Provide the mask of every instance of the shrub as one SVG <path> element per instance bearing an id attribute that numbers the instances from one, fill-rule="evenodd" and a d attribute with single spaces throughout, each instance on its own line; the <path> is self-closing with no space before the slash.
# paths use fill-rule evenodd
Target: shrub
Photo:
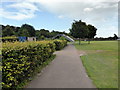
<path id="1" fill-rule="evenodd" d="M 2 41 L 3 42 L 10 41 L 8 42 L 13 42 L 18 41 L 18 37 L 12 36 L 8 36 L 6 37 L 0 37 L 0 38 Z"/>
<path id="2" fill-rule="evenodd" d="M 29 42 L 16 42 L 12 43 L 8 42 L 7 43 L 3 43 L 2 56 L 2 87 L 5 88 L 14 88 L 16 87 L 24 81 L 22 80 L 29 80 L 32 76 L 37 68 L 39 67 L 45 62 L 52 56 L 55 49 L 59 50 L 66 46 L 66 42 L 64 41 L 56 40 L 54 41 L 45 41 Z M 60 48 L 57 48 L 58 47 Z"/>
<path id="3" fill-rule="evenodd" d="M 67 45 L 67 41 L 65 40 L 55 40 L 54 42 L 56 46 L 55 49 L 58 50 L 62 49 L 63 48 Z"/>

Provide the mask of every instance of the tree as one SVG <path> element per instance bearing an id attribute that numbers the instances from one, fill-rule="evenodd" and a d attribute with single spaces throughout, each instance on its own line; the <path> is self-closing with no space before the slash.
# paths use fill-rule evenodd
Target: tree
<path id="1" fill-rule="evenodd" d="M 83 22 L 80 20 L 78 21 L 74 21 L 73 25 L 72 23 L 72 28 L 70 30 L 70 34 L 75 38 L 79 38 L 79 44 L 80 44 L 81 39 L 80 41 L 81 38 L 85 38 L 88 34 L 88 28 L 85 22 Z"/>
<path id="2" fill-rule="evenodd" d="M 49 30 L 41 29 L 40 31 L 40 35 L 45 37 L 48 38 L 50 37 L 49 33 L 50 35 Z"/>
<path id="3" fill-rule="evenodd" d="M 51 33 L 50 31 L 50 36 L 51 38 L 57 35 L 58 33 L 59 35 L 58 31 L 51 30 L 53 31 Z"/>
<path id="4" fill-rule="evenodd" d="M 15 32 L 15 36 L 19 36 L 19 33 L 20 27 L 15 27 L 14 32 Z"/>
<path id="5" fill-rule="evenodd" d="M 118 39 L 118 37 L 115 33 L 113 38 L 114 40 Z"/>
<path id="6" fill-rule="evenodd" d="M 87 38 L 89 39 L 88 42 L 90 45 L 90 39 L 94 38 L 94 37 L 96 34 L 97 28 L 89 24 L 87 27 L 88 27 L 88 33 Z"/>
<path id="7" fill-rule="evenodd" d="M 43 36 L 44 35 L 40 36 L 40 40 L 44 40 L 46 38 Z"/>
<path id="8" fill-rule="evenodd" d="M 2 28 L 2 34 L 3 38 L 5 36 L 18 36 L 18 32 L 20 28 L 21 27 L 18 27 L 7 25 L 6 26 L 2 25 L 1 24 Z"/>
<path id="9" fill-rule="evenodd" d="M 14 32 L 12 27 L 8 25 L 2 30 L 2 36 L 11 36 L 15 34 L 15 32 Z"/>
<path id="10" fill-rule="evenodd" d="M 38 40 L 41 40 L 41 36 L 45 38 L 51 38 L 57 35 L 57 34 L 61 34 L 70 35 L 68 33 L 64 32 L 54 31 L 54 30 L 51 32 L 49 32 L 49 30 L 42 29 L 38 30 L 35 30 L 33 26 L 26 24 L 24 24 L 20 27 L 12 26 L 8 25 L 4 26 L 5 25 L 0 25 L 0 28 L 2 32 L 0 32 L 1 35 L 4 36 L 16 36 L 16 37 L 20 36 L 24 36 L 29 37 L 36 36 Z"/>
<path id="11" fill-rule="evenodd" d="M 33 26 L 27 24 L 23 24 L 19 30 L 19 35 L 22 36 L 30 37 L 35 36 L 35 30 Z"/>

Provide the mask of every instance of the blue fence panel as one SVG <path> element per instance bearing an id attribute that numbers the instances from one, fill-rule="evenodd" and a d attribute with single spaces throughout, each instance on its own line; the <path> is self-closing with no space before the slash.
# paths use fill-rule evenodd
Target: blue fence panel
<path id="1" fill-rule="evenodd" d="M 18 37 L 20 42 L 25 42 L 27 39 L 27 37 Z"/>

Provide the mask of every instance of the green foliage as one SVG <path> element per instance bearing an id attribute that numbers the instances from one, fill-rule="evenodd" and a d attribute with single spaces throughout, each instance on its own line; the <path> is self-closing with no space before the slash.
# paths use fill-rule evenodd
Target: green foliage
<path id="1" fill-rule="evenodd" d="M 80 19 L 79 21 L 75 21 L 72 25 L 72 28 L 70 29 L 70 33 L 73 37 L 78 38 L 83 38 L 88 35 L 88 29 L 86 23 L 81 21 Z"/>
<path id="2" fill-rule="evenodd" d="M 9 43 L 11 42 L 3 43 L 2 56 L 2 87 L 5 88 L 15 88 L 19 85 L 27 80 L 29 80 L 33 74 L 34 74 L 36 69 L 38 69 L 43 63 L 47 62 L 47 61 L 53 54 L 57 46 L 60 47 L 62 49 L 65 45 L 66 47 L 66 41 L 55 40 L 55 41 L 46 41 L 30 42 L 22 42 L 24 43 L 19 42 Z M 59 42 L 61 43 L 59 44 L 58 43 L 56 47 L 56 41 Z M 63 45 L 61 46 L 58 45 Z"/>
<path id="3" fill-rule="evenodd" d="M 66 38 L 62 36 L 63 37 L 58 38 L 61 40 L 66 40 Z"/>
<path id="4" fill-rule="evenodd" d="M 79 21 L 75 21 L 72 25 L 72 28 L 70 30 L 70 34 L 75 38 L 79 38 L 79 45 L 80 43 L 80 38 L 86 38 L 84 37 L 88 36 L 88 32 L 89 32 L 88 28 L 85 22 L 82 22 L 80 19 Z"/>
<path id="5" fill-rule="evenodd" d="M 2 37 L 1 39 L 17 39 L 17 37 L 15 36 L 10 36 L 6 37 Z"/>
<path id="6" fill-rule="evenodd" d="M 4 29 L 2 33 L 4 33 L 1 35 L 6 36 L 11 36 L 15 34 L 14 29 L 13 31 L 14 28 L 8 25 L 4 28 Z"/>
<path id="7" fill-rule="evenodd" d="M 87 38 L 94 38 L 94 37 L 96 34 L 97 29 L 93 26 L 89 24 L 88 27 L 89 32 L 87 36 Z"/>
<path id="8" fill-rule="evenodd" d="M 93 26 L 89 24 L 87 27 L 88 27 L 88 35 L 85 37 L 88 38 L 88 44 L 90 44 L 90 39 L 94 38 L 94 37 L 96 34 L 97 29 Z"/>
<path id="9" fill-rule="evenodd" d="M 35 37 L 38 39 L 36 40 L 41 40 L 42 39 L 43 40 L 50 39 L 58 34 L 64 34 L 70 36 L 69 34 L 64 32 L 63 30 L 63 32 L 55 31 L 54 30 L 50 32 L 51 31 L 43 29 L 37 30 L 35 30 L 33 26 L 26 24 L 24 24 L 20 27 L 12 26 L 8 25 L 4 26 L 5 25 L 0 25 L 1 31 L 2 29 L 2 34 L 0 34 L 4 37 L 9 36 L 16 36 L 17 37 L 22 36 L 31 37 Z"/>
<path id="10" fill-rule="evenodd" d="M 40 30 L 36 30 L 36 33 L 35 31 L 37 39 L 40 40 L 41 40 L 41 36 L 44 36 L 46 38 L 51 38 L 57 35 L 58 34 L 63 34 L 68 35 L 68 34 L 64 32 L 54 31 L 54 30 L 51 32 L 49 32 L 49 30 L 42 29 Z"/>
<path id="11" fill-rule="evenodd" d="M 45 40 L 45 38 L 42 34 L 42 36 L 40 36 L 39 40 Z"/>
<path id="12" fill-rule="evenodd" d="M 19 36 L 23 36 L 30 37 L 35 36 L 35 30 L 33 26 L 27 24 L 23 24 L 20 29 L 19 32 Z"/>
<path id="13" fill-rule="evenodd" d="M 65 40 L 60 41 L 62 40 L 55 40 L 54 42 L 56 46 L 56 48 L 54 49 L 59 50 L 63 48 L 67 45 L 67 41 Z"/>
<path id="14" fill-rule="evenodd" d="M 13 42 L 18 40 L 18 37 L 14 36 L 7 36 L 5 37 L 1 37 L 0 40 L 1 38 L 3 42 L 4 42 L 8 41 Z"/>
<path id="15" fill-rule="evenodd" d="M 18 32 L 20 28 L 21 27 L 17 27 L 8 25 L 4 26 L 5 25 L 0 25 L 1 28 L 2 26 L 1 30 L 2 28 L 2 35 L 3 37 L 8 36 L 18 36 Z"/>
<path id="16" fill-rule="evenodd" d="M 92 37 L 93 39 L 96 34 L 97 29 L 93 26 L 89 24 L 90 25 L 86 25 L 86 23 L 81 21 L 80 19 L 79 21 L 75 21 L 72 25 L 72 28 L 70 30 L 70 34 L 75 38 L 79 38 L 79 45 L 80 43 L 80 38 L 84 38 L 82 39 L 87 38 L 89 38 L 89 42 L 90 44 L 90 40 Z"/>

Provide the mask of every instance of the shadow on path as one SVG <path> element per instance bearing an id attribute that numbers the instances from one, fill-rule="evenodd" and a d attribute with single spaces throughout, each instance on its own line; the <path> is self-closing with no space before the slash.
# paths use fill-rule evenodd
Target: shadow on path
<path id="1" fill-rule="evenodd" d="M 45 69 L 42 74 L 38 76 L 32 81 L 28 84 L 27 88 L 95 88 L 95 87 L 92 83 L 92 81 L 91 81 L 86 73 L 85 68 L 83 66 L 79 56 L 74 46 L 75 45 L 70 44 L 62 50 L 60 51 L 55 52 L 56 56 L 55 60 L 52 61 L 50 65 L 46 68 Z"/>

